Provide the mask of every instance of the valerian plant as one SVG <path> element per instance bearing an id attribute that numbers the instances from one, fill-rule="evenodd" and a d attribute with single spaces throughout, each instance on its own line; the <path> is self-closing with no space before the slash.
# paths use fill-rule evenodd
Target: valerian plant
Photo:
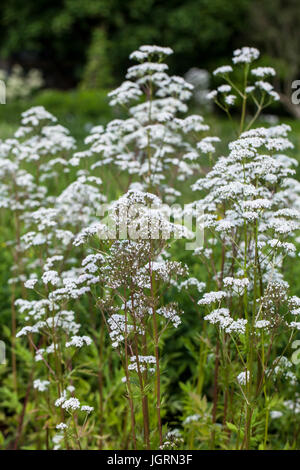
<path id="1" fill-rule="evenodd" d="M 133 446 L 136 450 L 139 445 L 139 429 L 135 413 L 135 400 L 137 393 L 141 401 L 143 420 L 143 438 L 145 448 L 150 449 L 154 429 L 157 428 L 157 433 L 154 437 L 154 443 L 163 446 L 161 376 L 160 347 L 164 331 L 170 326 L 177 327 L 182 321 L 176 303 L 163 304 L 162 290 L 171 284 L 176 285 L 175 279 L 187 273 L 187 268 L 177 261 L 171 261 L 164 256 L 167 242 L 172 237 L 187 234 L 185 229 L 168 221 L 164 214 L 162 204 L 158 197 L 152 194 L 131 190 L 111 206 L 111 225 L 99 224 L 97 230 L 99 238 L 108 241 L 108 250 L 96 244 L 93 254 L 88 255 L 83 264 L 88 282 L 97 285 L 95 291 L 96 301 L 108 330 L 113 347 L 119 354 L 124 372 L 124 378 L 131 416 L 131 427 Z M 87 237 L 94 233 L 95 225 L 93 230 L 84 230 L 73 243 L 77 245 L 84 243 Z M 152 402 L 155 395 L 156 424 L 151 423 L 149 411 L 149 397 Z M 115 239 L 125 226 L 128 233 L 125 239 Z"/>
<path id="2" fill-rule="evenodd" d="M 234 51 L 232 64 L 219 67 L 214 73 L 214 81 L 223 80 L 209 95 L 230 119 L 235 136 L 221 156 L 216 151 L 220 136 L 212 136 L 202 116 L 188 113 L 188 103 L 194 87 L 182 78 L 168 74 L 167 58 L 173 51 L 168 47 L 142 46 L 129 57 L 137 63 L 128 69 L 125 82 L 109 94 L 110 103 L 120 115 L 105 126 L 95 126 L 86 139 L 84 151 L 77 151 L 75 139 L 43 107 L 35 107 L 23 113 L 21 125 L 12 138 L 0 142 L 0 215 L 10 235 L 3 240 L 10 251 L 12 276 L 11 329 L 12 353 L 8 370 L 12 372 L 12 386 L 21 412 L 13 431 L 4 427 L 4 443 L 9 448 L 66 449 L 247 449 L 296 448 L 299 444 L 299 402 L 297 369 L 291 357 L 292 342 L 300 328 L 300 301 L 286 279 L 286 265 L 297 260 L 299 236 L 300 185 L 295 176 L 296 160 L 288 155 L 294 148 L 289 138 L 290 128 L 285 123 L 263 128 L 259 122 L 262 110 L 280 98 L 266 78 L 276 76 L 273 68 L 256 66 L 260 51 L 247 47 Z M 184 244 L 195 228 L 204 230 L 204 243 Z M 174 358 L 183 363 L 175 372 L 177 389 L 173 391 L 169 383 L 174 384 Z M 16 354 L 18 347 L 29 353 L 20 359 Z M 21 373 L 22 360 L 29 363 Z M 25 376 L 28 383 L 25 389 L 22 382 Z"/>
<path id="3" fill-rule="evenodd" d="M 39 208 L 48 205 L 48 189 L 44 183 L 49 178 L 58 178 L 58 172 L 54 169 L 62 165 L 64 170 L 68 172 L 66 158 L 69 152 L 75 149 L 75 142 L 64 127 L 56 124 L 56 118 L 49 113 L 42 107 L 34 107 L 22 114 L 21 125 L 12 139 L 7 139 L 1 142 L 0 179 L 1 196 L 0 207 L 10 213 L 9 225 L 12 229 L 14 236 L 12 240 L 5 240 L 6 245 L 11 249 L 14 262 L 11 268 L 13 274 L 10 280 L 12 294 L 11 298 L 12 332 L 12 362 L 14 387 L 17 392 L 17 367 L 15 351 L 16 315 L 14 304 L 17 293 L 17 286 L 26 279 L 24 269 L 26 262 L 24 258 L 23 246 L 21 238 L 24 233 L 26 215 Z M 25 295 L 24 287 L 21 294 Z M 2 210 L 3 219 L 5 215 Z"/>
<path id="4" fill-rule="evenodd" d="M 219 94 L 225 95 L 221 107 L 229 113 L 228 107 L 234 101 L 228 93 L 233 90 L 242 97 L 242 108 L 238 139 L 229 144 L 229 154 L 219 158 L 209 173 L 194 184 L 193 190 L 204 190 L 207 194 L 202 201 L 205 213 L 206 245 L 197 253 L 206 263 L 214 281 L 215 289 L 206 293 L 198 302 L 204 319 L 216 327 L 215 367 L 212 421 L 216 424 L 221 419 L 224 427 L 229 429 L 227 446 L 234 437 L 236 448 L 251 448 L 256 442 L 256 434 L 253 424 L 261 409 L 264 415 L 264 434 L 262 447 L 267 449 L 269 418 L 274 375 L 286 370 L 286 381 L 296 383 L 295 375 L 289 371 L 291 364 L 284 356 L 299 326 L 299 298 L 290 294 L 290 286 L 284 279 L 284 262 L 287 256 L 296 257 L 297 250 L 293 240 L 299 227 L 299 183 L 292 178 L 296 162 L 283 153 L 293 148 L 288 138 L 289 127 L 284 124 L 268 128 L 259 127 L 250 129 L 266 101 L 278 98 L 269 82 L 253 81 L 276 73 L 270 68 L 253 68 L 253 61 L 258 58 L 259 52 L 251 47 L 235 51 L 232 64 L 243 68 L 244 81 L 242 90 L 230 79 L 231 66 L 222 66 L 214 74 L 223 76 L 230 85 L 222 85 L 212 94 L 220 105 Z M 245 112 L 249 100 L 254 100 L 257 107 L 254 117 L 247 122 Z M 215 427 L 211 433 L 211 447 L 215 445 Z M 232 409 L 232 400 L 237 404 Z M 240 370 L 235 369 L 238 363 Z"/>
<path id="5" fill-rule="evenodd" d="M 165 202 L 172 202 L 179 197 L 185 180 L 201 169 L 201 156 L 214 152 L 213 144 L 218 138 L 208 136 L 209 127 L 200 115 L 181 116 L 188 111 L 187 101 L 191 98 L 193 86 L 181 77 L 167 75 L 168 66 L 163 60 L 172 53 L 172 49 L 155 46 L 142 46 L 130 55 L 130 59 L 139 62 L 128 69 L 126 80 L 120 87 L 109 93 L 110 105 L 123 108 L 128 118 L 112 120 L 106 127 L 95 126 L 86 140 L 89 149 L 75 154 L 70 163 L 77 165 L 81 159 L 92 159 L 91 170 L 109 165 L 113 173 L 120 172 L 128 174 L 128 184 L 139 183 L 141 189 L 151 191 L 159 195 Z"/>

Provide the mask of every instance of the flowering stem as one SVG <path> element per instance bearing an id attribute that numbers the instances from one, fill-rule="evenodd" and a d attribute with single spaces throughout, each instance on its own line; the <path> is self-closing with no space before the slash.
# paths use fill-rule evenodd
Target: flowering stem
<path id="1" fill-rule="evenodd" d="M 155 350 L 156 368 L 156 393 L 157 403 L 156 401 L 157 412 L 158 426 L 160 446 L 162 446 L 163 442 L 162 435 L 162 425 L 161 421 L 160 400 L 160 376 L 159 353 L 159 339 L 157 323 L 156 315 L 154 291 L 154 281 L 152 272 L 151 261 L 151 257 L 149 260 L 149 266 L 150 282 L 152 302 L 152 317 L 153 321 L 154 339 Z"/>
<path id="2" fill-rule="evenodd" d="M 244 84 L 243 91 L 242 106 L 242 110 L 240 126 L 240 134 L 243 132 L 245 120 L 246 112 L 246 108 L 247 96 L 246 91 L 248 74 L 249 68 L 249 64 L 245 64 L 244 75 Z"/>
<path id="3" fill-rule="evenodd" d="M 140 364 L 138 349 L 138 344 L 137 340 L 138 334 L 135 315 L 134 310 L 134 302 L 133 291 L 131 291 L 132 316 L 134 328 L 134 342 L 137 370 L 139 381 L 142 400 L 143 423 L 144 427 L 144 441 L 146 446 L 148 450 L 150 449 L 149 430 L 149 423 L 148 404 L 148 400 L 145 394 L 144 389 L 144 383 L 142 374 Z"/>
<path id="4" fill-rule="evenodd" d="M 11 345 L 11 357 L 12 363 L 13 381 L 14 389 L 17 394 L 18 385 L 17 382 L 17 371 L 16 354 L 15 350 L 16 344 L 16 320 L 15 299 L 15 285 L 14 282 L 12 288 L 11 309 L 11 326 L 12 330 Z"/>
<path id="5" fill-rule="evenodd" d="M 220 342 L 218 338 L 216 346 L 215 359 L 214 385 L 213 392 L 213 398 L 212 419 L 212 425 L 213 427 L 211 435 L 211 449 L 214 449 L 215 445 L 215 427 L 217 410 L 218 394 L 218 389 L 219 367 L 219 358 Z"/>
<path id="6" fill-rule="evenodd" d="M 77 443 L 79 450 L 82 450 L 81 446 L 78 432 L 77 428 L 77 424 L 74 416 L 74 413 L 72 413 L 72 419 L 73 421 L 75 434 Z"/>
<path id="7" fill-rule="evenodd" d="M 99 367 L 98 379 L 99 389 L 99 401 L 100 423 L 100 435 L 102 436 L 103 434 L 103 354 L 104 332 L 104 323 L 102 320 L 101 324 L 100 335 L 99 356 L 99 360 L 100 362 Z M 102 438 L 100 440 L 99 449 L 102 450 Z"/>
<path id="8" fill-rule="evenodd" d="M 263 379 L 264 384 L 263 386 L 265 402 L 265 422 L 264 441 L 264 450 L 266 449 L 268 437 L 268 428 L 269 416 L 268 401 L 267 390 L 267 386 L 265 378 L 265 373 Z M 264 366 L 265 361 L 264 354 L 264 331 L 262 331 L 261 342 L 262 340 L 262 357 L 261 359 L 263 372 L 265 369 L 265 364 Z"/>
<path id="9" fill-rule="evenodd" d="M 135 420 L 133 403 L 132 396 L 128 366 L 128 318 L 127 305 L 125 300 L 125 336 L 124 340 L 125 344 L 125 370 L 126 382 L 128 398 L 130 408 L 131 418 L 131 425 L 133 444 L 135 451 L 137 448 L 135 429 Z"/>

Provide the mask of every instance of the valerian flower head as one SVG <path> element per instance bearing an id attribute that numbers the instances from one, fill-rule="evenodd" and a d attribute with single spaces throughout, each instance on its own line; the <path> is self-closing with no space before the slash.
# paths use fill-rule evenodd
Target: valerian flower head
<path id="1" fill-rule="evenodd" d="M 171 49 L 157 46 L 141 46 L 138 51 L 133 52 L 130 56 L 131 60 L 136 60 L 140 63 L 129 68 L 126 76 L 126 80 L 121 86 L 109 93 L 111 106 L 120 105 L 127 108 L 128 115 L 127 119 L 116 119 L 110 122 L 106 127 L 96 126 L 87 138 L 86 143 L 89 147 L 87 151 L 75 153 L 72 163 L 77 166 L 81 159 L 87 158 L 92 160 L 91 169 L 106 165 L 114 165 L 119 169 L 128 173 L 139 180 L 144 190 L 160 187 L 160 193 L 170 200 L 170 192 L 173 188 L 168 183 L 166 179 L 166 173 L 176 171 L 178 181 L 183 181 L 192 176 L 194 171 L 198 169 L 201 162 L 201 156 L 190 136 L 207 132 L 210 127 L 203 122 L 202 116 L 194 115 L 183 118 L 178 118 L 177 113 L 186 113 L 187 109 L 186 101 L 192 96 L 193 86 L 181 77 L 168 75 L 168 65 L 161 61 L 172 53 Z M 193 155 L 192 160 L 187 156 Z"/>

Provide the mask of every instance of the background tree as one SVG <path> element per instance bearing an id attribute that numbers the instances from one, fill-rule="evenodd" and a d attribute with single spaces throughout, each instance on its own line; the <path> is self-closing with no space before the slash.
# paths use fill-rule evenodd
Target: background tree
<path id="1" fill-rule="evenodd" d="M 102 57 L 106 50 L 112 67 L 116 83 L 120 80 L 128 65 L 128 57 L 130 52 L 144 43 L 155 43 L 172 47 L 176 52 L 176 60 L 171 64 L 175 73 L 184 73 L 192 64 L 213 68 L 216 60 L 220 60 L 229 54 L 233 47 L 238 46 L 247 16 L 249 0 L 188 0 L 184 3 L 177 0 L 133 0 L 126 2 L 119 0 L 42 0 L 38 2 L 17 0 L 3 0 L 1 7 L 0 31 L 1 35 L 0 58 L 7 64 L 18 62 L 28 67 L 39 67 L 44 73 L 48 86 L 71 87 L 77 84 L 83 76 L 83 71 L 90 51 L 88 47 L 95 38 L 94 31 L 101 25 L 105 26 L 108 42 L 102 53 Z"/>
<path id="2" fill-rule="evenodd" d="M 251 25 L 250 32 L 250 37 L 261 49 L 272 58 L 272 64 L 276 58 L 276 65 L 279 75 L 276 85 L 277 90 L 280 94 L 282 102 L 289 112 L 293 114 L 296 118 L 300 119 L 300 106 L 293 104 L 291 100 L 292 88 L 292 82 L 299 78 L 300 62 L 300 38 L 299 33 L 300 3 L 296 0 L 255 0 L 251 3 L 250 10 Z"/>

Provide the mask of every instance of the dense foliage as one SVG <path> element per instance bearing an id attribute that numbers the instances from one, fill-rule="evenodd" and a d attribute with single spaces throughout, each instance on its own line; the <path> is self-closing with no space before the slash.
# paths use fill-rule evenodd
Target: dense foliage
<path id="1" fill-rule="evenodd" d="M 133 62 L 122 84 L 107 95 L 117 117 L 90 129 L 83 149 L 53 115 L 40 105 L 23 112 L 19 129 L 0 143 L 1 275 L 2 336 L 7 348 L 7 363 L 1 366 L 0 414 L 1 447 L 21 449 L 299 449 L 299 364 L 296 339 L 300 329 L 300 297 L 293 273 L 298 272 L 300 187 L 288 124 L 261 125 L 261 113 L 280 98 L 270 82 L 276 77 L 274 68 L 257 66 L 258 49 L 246 47 L 235 50 L 231 63 L 217 68 L 213 74 L 218 87 L 208 95 L 228 116 L 230 142 L 200 115 L 189 112 L 188 104 L 194 87 L 178 75 L 169 75 L 166 61 L 173 51 L 168 47 L 142 46 L 129 56 Z"/>
<path id="2" fill-rule="evenodd" d="M 104 57 L 105 68 L 108 60 L 113 71 L 113 78 L 121 78 L 127 66 L 129 53 L 141 43 L 150 43 L 169 44 L 177 51 L 177 58 L 173 65 L 179 74 L 185 72 L 191 63 L 201 63 L 203 67 L 210 63 L 213 49 L 215 61 L 231 52 L 233 46 L 237 44 L 247 18 L 247 8 L 250 0 L 189 0 L 185 2 L 174 0 L 166 2 L 158 0 L 136 0 L 128 2 L 117 0 L 69 0 L 65 2 L 42 0 L 38 2 L 25 2 L 21 0 L 2 1 L 0 25 L 1 39 L 0 56 L 14 62 L 23 62 L 28 66 L 33 64 L 43 71 L 48 84 L 58 84 L 68 86 L 78 82 L 83 77 L 83 68 L 88 58 L 92 63 L 96 41 L 100 57 L 102 48 L 107 57 Z M 102 38 L 97 33 L 98 28 L 103 28 Z M 103 74 L 100 68 L 97 73 Z"/>

